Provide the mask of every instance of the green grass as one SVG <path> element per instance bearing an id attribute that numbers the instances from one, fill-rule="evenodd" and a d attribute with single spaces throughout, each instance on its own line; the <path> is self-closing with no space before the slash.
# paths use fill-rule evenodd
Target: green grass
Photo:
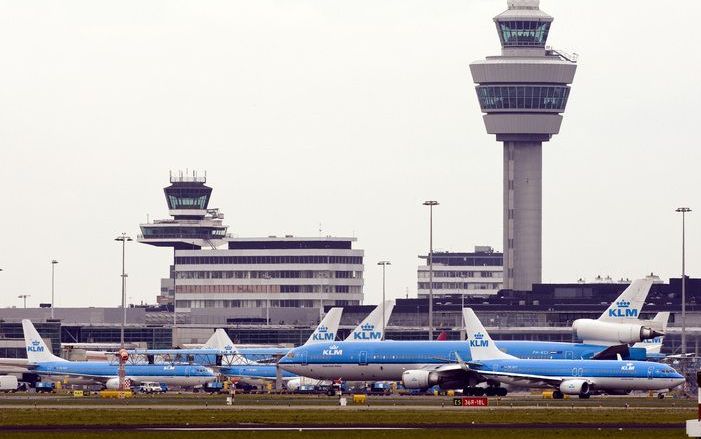
<path id="1" fill-rule="evenodd" d="M 502 423 L 605 423 L 609 424 L 626 423 L 681 423 L 696 416 L 694 408 L 637 409 L 578 409 L 574 410 L 530 409 L 499 409 L 481 408 L 477 409 L 425 410 L 416 409 L 396 410 L 325 410 L 295 409 L 277 410 L 273 409 L 239 410 L 235 407 L 214 410 L 182 409 L 136 408 L 103 408 L 85 409 L 69 408 L 55 409 L 38 407 L 27 409 L 4 408 L 0 410 L 0 425 L 8 426 L 29 425 L 201 425 L 209 424 L 228 425 L 245 423 L 318 425 L 323 424 L 346 425 L 370 424 L 423 425 L 439 424 Z"/>
<path id="2" fill-rule="evenodd" d="M 507 439 L 511 438 L 528 439 L 545 439 L 558 438 L 587 439 L 593 437 L 598 439 L 617 438 L 653 439 L 668 438 L 682 438 L 686 437 L 683 430 L 612 430 L 567 430 L 563 431 L 547 430 L 465 430 L 371 431 L 373 432 L 348 430 L 340 432 L 319 431 L 285 432 L 234 432 L 230 431 L 222 432 L 105 432 L 94 433 L 88 432 L 76 432 L 50 433 L 51 439 L 120 439 L 130 434 L 141 439 L 171 438 L 176 439 L 307 439 L 366 439 L 370 437 L 374 439 L 463 439 L 470 437 L 485 439 Z M 3 433 L 3 439 L 43 439 L 49 436 L 46 432 L 39 433 Z"/>

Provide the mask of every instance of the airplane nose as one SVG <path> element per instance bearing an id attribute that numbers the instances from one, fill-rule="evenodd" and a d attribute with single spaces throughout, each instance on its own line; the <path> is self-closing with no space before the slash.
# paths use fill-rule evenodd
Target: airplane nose
<path id="1" fill-rule="evenodd" d="M 676 387 L 685 383 L 686 380 L 682 377 L 678 378 L 673 380 L 673 386 L 671 387 Z"/>

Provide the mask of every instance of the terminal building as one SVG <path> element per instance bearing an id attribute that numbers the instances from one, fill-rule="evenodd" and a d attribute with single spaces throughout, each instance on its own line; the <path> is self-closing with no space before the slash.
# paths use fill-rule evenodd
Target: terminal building
<path id="1" fill-rule="evenodd" d="M 358 305 L 363 302 L 363 250 L 353 248 L 356 238 L 332 237 L 296 237 L 291 235 L 254 238 L 232 237 L 223 223 L 223 213 L 208 206 L 213 188 L 206 186 L 206 175 L 190 174 L 170 174 L 170 184 L 164 191 L 171 219 L 158 220 L 140 225 L 142 233 L 138 238 L 139 242 L 160 247 L 172 248 L 174 257 L 168 278 L 161 280 L 161 292 L 157 303 L 172 307 L 174 300 L 179 323 L 196 322 L 221 323 L 232 322 L 265 323 L 276 322 L 280 324 L 318 319 L 324 307 Z"/>
<path id="2" fill-rule="evenodd" d="M 495 251 L 490 246 L 476 246 L 474 252 L 434 252 L 432 257 L 433 273 L 433 292 L 434 298 L 451 297 L 485 297 L 497 294 L 503 287 L 503 254 Z M 418 298 L 425 298 L 429 297 L 430 281 L 430 269 L 427 255 L 420 255 L 419 258 L 427 262 L 418 267 L 417 275 L 418 279 Z"/>

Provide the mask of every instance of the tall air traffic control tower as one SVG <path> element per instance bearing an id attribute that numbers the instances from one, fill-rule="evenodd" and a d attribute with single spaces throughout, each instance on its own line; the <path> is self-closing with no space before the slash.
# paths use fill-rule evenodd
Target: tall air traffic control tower
<path id="1" fill-rule="evenodd" d="M 529 291 L 534 283 L 541 283 L 542 270 L 542 144 L 559 132 L 568 97 L 577 66 L 575 57 L 546 47 L 546 42 L 553 18 L 539 9 L 539 0 L 508 0 L 508 9 L 494 18 L 502 47 L 502 54 L 474 62 L 470 66 L 485 124 L 488 134 L 496 134 L 496 140 L 504 144 L 503 207 L 504 289 Z"/>

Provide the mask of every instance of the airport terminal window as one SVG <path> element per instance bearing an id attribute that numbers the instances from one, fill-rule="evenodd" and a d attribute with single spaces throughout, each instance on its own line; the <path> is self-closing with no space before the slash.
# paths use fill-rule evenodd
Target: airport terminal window
<path id="1" fill-rule="evenodd" d="M 522 110 L 551 110 L 554 112 L 563 112 L 565 109 L 570 90 L 569 86 L 530 85 L 505 85 L 501 86 L 491 85 L 481 85 L 477 87 L 477 92 L 481 107 L 483 111 L 498 110 L 511 110 L 515 109 Z"/>
<path id="2" fill-rule="evenodd" d="M 498 25 L 500 32 L 500 38 L 504 47 L 544 47 L 546 43 L 550 26 L 550 22 L 531 21 L 500 21 Z"/>
<path id="3" fill-rule="evenodd" d="M 190 264 L 190 265 L 211 264 L 346 264 L 361 265 L 363 262 L 363 258 L 358 256 L 220 256 L 210 257 L 197 256 L 193 257 L 177 257 L 175 261 L 177 265 Z"/>

